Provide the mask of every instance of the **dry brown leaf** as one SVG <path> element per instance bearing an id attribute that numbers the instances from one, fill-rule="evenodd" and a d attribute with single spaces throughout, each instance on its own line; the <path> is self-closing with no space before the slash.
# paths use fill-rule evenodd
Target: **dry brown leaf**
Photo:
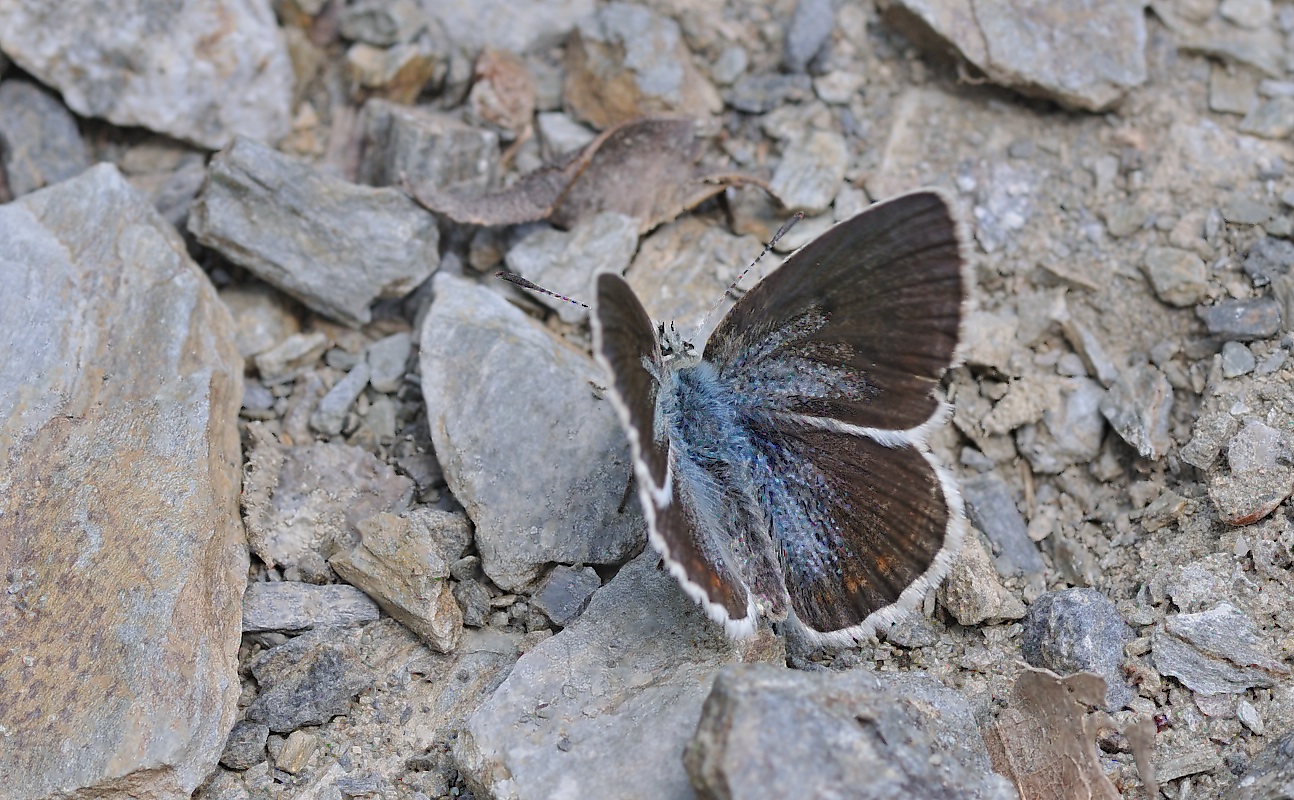
<path id="1" fill-rule="evenodd" d="M 1120 800 L 1121 795 L 1101 767 L 1095 743 L 1096 722 L 1114 722 L 1105 713 L 1089 716 L 1090 709 L 1103 705 L 1106 689 L 1104 678 L 1090 673 L 1078 673 L 1062 678 L 1049 670 L 1025 668 L 1017 678 L 1009 705 L 984 734 L 994 769 L 1012 780 L 1023 800 Z M 1148 774 L 1149 754 L 1144 728 L 1133 725 L 1126 730 L 1145 783 L 1153 789 L 1153 778 Z"/>
<path id="2" fill-rule="evenodd" d="M 547 219 L 566 229 L 589 217 L 605 212 L 616 212 L 637 218 L 641 234 L 669 221 L 730 186 L 749 184 L 767 188 L 763 181 L 741 175 L 709 173 L 698 165 L 703 147 L 696 135 L 694 119 L 670 117 L 643 119 L 622 124 L 603 132 L 583 149 L 527 175 L 505 190 L 477 195 L 440 192 L 426 187 L 405 187 L 418 203 L 457 222 L 484 225 L 506 225 Z"/>

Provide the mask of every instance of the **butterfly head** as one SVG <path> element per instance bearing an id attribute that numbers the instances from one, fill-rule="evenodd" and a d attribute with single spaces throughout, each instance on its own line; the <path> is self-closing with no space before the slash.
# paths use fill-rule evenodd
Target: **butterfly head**
<path id="1" fill-rule="evenodd" d="M 699 359 L 699 355 L 691 342 L 684 339 L 671 323 L 657 323 L 657 333 L 662 359 L 666 363 L 675 367 L 688 366 Z"/>

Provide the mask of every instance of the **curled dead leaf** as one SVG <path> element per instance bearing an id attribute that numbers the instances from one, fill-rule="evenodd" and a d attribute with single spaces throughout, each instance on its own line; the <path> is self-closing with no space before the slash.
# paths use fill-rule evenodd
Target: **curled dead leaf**
<path id="1" fill-rule="evenodd" d="M 694 119 L 660 116 L 623 123 L 601 133 L 584 148 L 528 174 L 506 189 L 480 194 L 441 192 L 432 187 L 406 186 L 406 190 L 422 206 L 457 222 L 484 225 L 508 225 L 547 219 L 559 227 L 570 228 L 580 221 L 604 212 L 616 212 L 639 219 L 639 233 L 645 233 L 691 209 L 729 187 L 749 184 L 768 189 L 764 181 L 749 176 L 711 171 L 699 164 L 704 142 L 697 135 Z"/>
<path id="2" fill-rule="evenodd" d="M 1102 770 L 1095 743 L 1098 726 L 1117 727 L 1109 714 L 1090 711 L 1103 705 L 1106 691 L 1104 678 L 1084 671 L 1063 678 L 1049 670 L 1026 667 L 1017 677 L 1009 704 L 984 733 L 994 770 L 1012 780 L 1023 800 L 1120 800 L 1121 794 Z M 1142 779 L 1152 797 L 1158 794 L 1151 768 L 1150 755 L 1153 748 L 1153 729 L 1147 720 L 1139 720 L 1121 731 L 1130 743 Z"/>

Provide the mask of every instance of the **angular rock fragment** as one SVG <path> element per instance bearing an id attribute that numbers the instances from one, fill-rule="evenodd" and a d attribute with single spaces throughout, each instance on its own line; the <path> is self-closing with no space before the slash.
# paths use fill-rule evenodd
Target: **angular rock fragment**
<path id="1" fill-rule="evenodd" d="M 361 543 L 351 551 L 334 555 L 329 561 L 340 577 L 375 599 L 382 609 L 411 630 L 437 652 L 451 652 L 458 644 L 462 636 L 463 617 L 448 580 L 450 560 L 460 557 L 462 548 L 452 547 L 446 552 L 438 543 L 447 537 L 434 532 L 432 528 L 466 529 L 466 519 L 448 512 L 425 510 L 403 518 L 387 513 L 378 514 L 358 523 Z"/>
<path id="2" fill-rule="evenodd" d="M 628 446 L 611 405 L 597 396 L 592 387 L 604 380 L 595 364 L 571 350 L 545 328 L 489 290 L 459 278 L 441 276 L 435 281 L 436 298 L 421 334 L 421 375 L 432 440 L 449 486 L 475 524 L 477 545 L 486 574 L 505 591 L 525 591 L 550 563 L 612 564 L 622 562 L 641 544 L 646 526 L 635 504 L 620 508 L 630 470 Z"/>
<path id="3" fill-rule="evenodd" d="M 1224 602 L 1207 611 L 1169 616 L 1153 635 L 1152 656 L 1158 672 L 1176 677 L 1190 689 L 1202 695 L 1237 694 L 1253 687 L 1268 687 L 1290 674 L 1290 670 L 1268 653 L 1263 636 L 1255 625 L 1243 612 Z"/>
<path id="4" fill-rule="evenodd" d="M 766 800 L 795 797 L 847 797 L 862 800 L 886 800 L 898 797 L 974 797 L 986 800 L 1006 800 L 1017 796 L 1006 780 L 992 771 L 984 743 L 968 701 L 929 675 L 919 672 L 879 675 L 866 671 L 809 673 L 759 664 L 728 666 L 719 671 L 684 759 L 694 788 L 700 797 Z"/>
<path id="5" fill-rule="evenodd" d="M 380 616 L 377 605 L 357 588 L 340 584 L 316 585 L 293 581 L 251 583 L 243 597 L 243 632 L 250 633 L 272 631 L 292 633 L 323 627 L 345 627 L 366 624 L 377 620 Z"/>
<path id="6" fill-rule="evenodd" d="M 882 6 L 887 19 L 927 49 L 954 50 L 995 82 L 1028 95 L 1045 97 L 1070 108 L 1101 112 L 1117 104 L 1131 89 L 1144 83 L 1148 74 L 1145 60 L 1146 32 L 1142 9 L 1114 1 L 1033 3 L 1016 0 L 887 0 Z"/>
<path id="7" fill-rule="evenodd" d="M 1171 445 L 1168 427 L 1174 397 L 1172 387 L 1162 373 L 1152 365 L 1146 364 L 1126 370 L 1110 389 L 1101 404 L 1101 410 L 1115 431 L 1144 458 L 1158 459 L 1164 456 Z"/>
<path id="8" fill-rule="evenodd" d="M 439 231 L 435 219 L 398 190 L 363 187 L 325 176 L 304 163 L 247 139 L 240 139 L 213 159 L 207 184 L 191 212 L 188 227 L 197 239 L 323 315 L 357 328 L 371 320 L 369 306 L 377 299 L 402 297 L 411 292 L 439 266 Z"/>
<path id="9" fill-rule="evenodd" d="M 34 0 L 21 0 L 0 5 L 0 49 L 38 80 L 60 92 L 70 109 L 83 116 L 104 118 L 119 126 L 140 126 L 212 149 L 223 147 L 237 135 L 272 143 L 287 134 L 294 76 L 286 45 L 269 3 L 208 0 L 160 10 L 148 4 L 125 0 L 112 0 L 83 7 L 80 13 Z"/>

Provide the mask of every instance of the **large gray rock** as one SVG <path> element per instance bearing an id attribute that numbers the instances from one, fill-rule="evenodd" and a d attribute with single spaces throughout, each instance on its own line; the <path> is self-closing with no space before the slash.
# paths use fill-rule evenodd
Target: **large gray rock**
<path id="1" fill-rule="evenodd" d="M 472 518 L 484 572 L 508 592 L 527 589 L 550 563 L 614 564 L 624 561 L 644 541 L 645 523 L 634 502 L 620 510 L 630 472 L 628 445 L 610 403 L 596 395 L 593 387 L 606 381 L 596 366 L 494 292 L 461 278 L 441 274 L 435 281 L 436 298 L 423 327 L 420 352 L 423 393 L 434 447 L 450 489 Z"/>
<path id="2" fill-rule="evenodd" d="M 37 79 L 61 92 L 68 106 L 82 116 L 99 117 L 121 126 L 140 126 L 213 149 L 225 146 L 237 134 L 272 143 L 288 133 L 294 75 L 284 38 L 267 0 L 188 0 L 182 3 L 159 3 L 136 0 L 88 0 L 52 4 L 36 0 L 8 0 L 0 4 L 0 49 Z"/>
<path id="3" fill-rule="evenodd" d="M 235 666 L 248 555 L 238 511 L 240 447 L 236 421 L 242 397 L 242 367 L 229 315 L 176 232 L 111 166 L 103 165 L 0 208 L 0 465 L 0 573 L 6 576 L 6 601 L 0 613 L 0 726 L 5 732 L 0 757 L 1 794 L 17 799 L 99 794 L 128 781 L 138 796 L 188 796 L 214 766 L 235 716 L 239 685 Z"/>
<path id="4" fill-rule="evenodd" d="M 1046 97 L 1070 108 L 1101 112 L 1117 104 L 1129 90 L 1146 82 L 1147 74 L 1145 57 L 1146 33 L 1142 6 L 1117 0 L 1070 0 L 1042 3 L 1025 0 L 888 0 L 882 4 L 888 19 L 921 45 L 944 52 L 951 47 L 994 82 L 1032 96 Z"/>
<path id="5" fill-rule="evenodd" d="M 363 187 L 324 175 L 307 164 L 250 140 L 241 138 L 212 160 L 208 181 L 190 213 L 189 229 L 199 241 L 294 297 L 316 312 L 356 328 L 371 321 L 369 306 L 377 299 L 401 298 L 416 289 L 439 265 L 439 233 L 436 219 L 397 189 Z"/>
<path id="6" fill-rule="evenodd" d="M 727 666 L 718 673 L 684 760 L 698 796 L 714 800 L 772 800 L 795 797 L 835 797 L 859 800 L 886 800 L 899 797 L 980 800 L 1012 800 L 1018 796 L 1005 777 L 994 774 L 973 712 L 966 700 L 931 676 L 920 672 L 881 675 L 860 669 L 842 673 L 813 674 L 760 664 Z"/>
<path id="7" fill-rule="evenodd" d="M 693 797 L 681 760 L 685 744 L 694 731 L 715 670 L 725 663 L 754 659 L 784 661 L 785 656 L 767 631 L 742 648 L 724 637 L 722 629 L 685 596 L 671 575 L 657 567 L 659 558 L 650 550 L 625 566 L 612 581 L 596 593 L 585 613 L 564 631 L 538 645 L 519 660 L 508 677 L 462 728 L 453 750 L 461 773 L 478 798 L 579 797 L 634 797 L 680 800 Z"/>

